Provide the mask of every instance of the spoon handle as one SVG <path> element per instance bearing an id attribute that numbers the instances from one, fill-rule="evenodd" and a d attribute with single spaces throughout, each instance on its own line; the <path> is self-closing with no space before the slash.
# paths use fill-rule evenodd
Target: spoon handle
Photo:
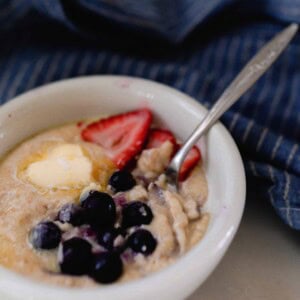
<path id="1" fill-rule="evenodd" d="M 295 24 L 292 24 L 278 34 L 261 49 L 246 65 L 228 87 L 227 87 L 218 100 L 208 112 L 200 123 L 188 138 L 180 149 L 176 154 L 168 167 L 169 171 L 178 171 L 184 159 L 189 151 L 202 135 L 206 133 L 211 126 L 219 119 L 222 114 L 226 111 L 259 79 L 272 64 L 287 46 L 297 31 L 299 25 Z"/>

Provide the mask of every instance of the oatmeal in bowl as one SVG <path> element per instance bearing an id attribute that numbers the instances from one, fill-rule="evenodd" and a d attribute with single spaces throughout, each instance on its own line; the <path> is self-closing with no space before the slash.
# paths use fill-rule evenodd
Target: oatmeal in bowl
<path id="1" fill-rule="evenodd" d="M 158 297 L 162 299 L 183 299 L 192 293 L 209 275 L 225 253 L 238 227 L 243 210 L 245 195 L 245 180 L 243 166 L 237 149 L 230 135 L 221 124 L 216 124 L 188 155 L 181 171 L 179 191 L 175 191 L 165 180 L 164 171 L 171 158 L 205 113 L 205 109 L 189 97 L 175 90 L 153 82 L 134 78 L 113 76 L 96 76 L 62 81 L 31 91 L 0 107 L 0 186 L 0 299 L 80 300 L 117 299 L 127 300 L 140 299 L 148 300 Z"/>
<path id="2" fill-rule="evenodd" d="M 93 122 L 83 121 L 58 127 L 41 133 L 24 142 L 6 156 L 0 166 L 0 225 L 1 249 L 0 264 L 22 274 L 44 282 L 70 286 L 89 286 L 99 283 L 123 282 L 144 277 L 171 264 L 200 241 L 206 230 L 209 220 L 209 214 L 200 210 L 207 198 L 208 190 L 199 148 L 195 146 L 188 155 L 182 166 L 178 192 L 167 183 L 164 172 L 172 157 L 180 146 L 179 142 L 170 130 L 155 126 L 151 109 L 139 109 L 103 118 Z"/>

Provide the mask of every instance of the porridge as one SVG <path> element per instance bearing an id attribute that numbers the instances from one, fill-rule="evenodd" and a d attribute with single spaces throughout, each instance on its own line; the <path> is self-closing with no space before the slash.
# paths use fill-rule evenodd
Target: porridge
<path id="1" fill-rule="evenodd" d="M 180 182 L 178 192 L 166 182 L 164 171 L 170 160 L 180 145 L 172 133 L 168 130 L 154 127 L 152 123 L 152 112 L 145 108 L 101 119 L 92 123 L 86 122 L 66 125 L 43 132 L 22 143 L 2 160 L 0 167 L 0 264 L 19 273 L 40 281 L 67 286 L 93 286 L 99 283 L 122 282 L 143 277 L 171 264 L 202 239 L 209 222 L 209 214 L 202 212 L 201 208 L 205 202 L 208 194 L 206 178 L 202 167 L 200 149 L 193 147 L 184 162 L 180 174 Z"/>

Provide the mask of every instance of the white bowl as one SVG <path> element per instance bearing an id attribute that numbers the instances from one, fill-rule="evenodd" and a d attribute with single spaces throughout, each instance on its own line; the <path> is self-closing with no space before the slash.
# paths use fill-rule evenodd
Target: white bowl
<path id="1" fill-rule="evenodd" d="M 243 211 L 245 199 L 245 176 L 241 157 L 233 140 L 222 124 L 218 123 L 211 129 L 206 137 L 200 143 L 204 158 L 206 173 L 208 181 L 209 194 L 205 208 L 211 215 L 210 223 L 204 238 L 190 251 L 172 265 L 145 278 L 127 283 L 102 286 L 96 288 L 72 289 L 43 284 L 21 276 L 4 268 L 0 267 L 0 299 L 41 300 L 107 300 L 120 299 L 125 300 L 144 299 L 183 299 L 192 293 L 210 274 L 222 258 L 233 238 L 239 225 Z M 166 86 L 151 81 L 127 77 L 109 76 L 93 76 L 61 81 L 33 90 L 18 97 L 0 108 L 0 156 L 23 140 L 38 132 L 70 121 L 74 121 L 94 116 L 112 114 L 129 110 L 144 106 L 150 107 L 158 121 L 163 123 L 182 139 L 188 136 L 204 115 L 206 111 L 201 105 L 186 95 Z"/>

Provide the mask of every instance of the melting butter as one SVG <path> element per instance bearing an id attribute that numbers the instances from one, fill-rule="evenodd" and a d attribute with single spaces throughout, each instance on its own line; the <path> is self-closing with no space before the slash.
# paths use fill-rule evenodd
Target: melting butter
<path id="1" fill-rule="evenodd" d="M 56 188 L 60 189 L 71 188 L 79 188 L 87 185 L 93 181 L 92 174 L 93 166 L 91 161 L 84 153 L 80 145 L 74 144 L 69 144 L 65 143 L 56 146 L 47 153 L 43 159 L 34 162 L 29 165 L 25 171 L 26 176 L 31 183 L 43 188 Z"/>

